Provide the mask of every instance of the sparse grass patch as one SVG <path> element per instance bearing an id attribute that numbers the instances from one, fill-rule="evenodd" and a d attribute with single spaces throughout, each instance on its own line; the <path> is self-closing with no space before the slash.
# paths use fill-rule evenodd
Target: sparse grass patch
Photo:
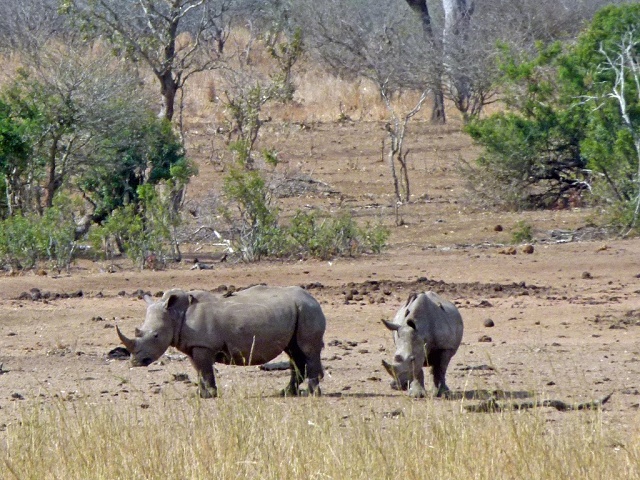
<path id="1" fill-rule="evenodd" d="M 322 398 L 274 399 L 230 396 L 212 401 L 186 399 L 177 405 L 169 401 L 146 408 L 137 406 L 93 405 L 63 402 L 48 407 L 32 406 L 25 409 L 21 422 L 8 426 L 5 433 L 6 445 L 0 454 L 6 478 L 91 478 L 95 479 L 238 478 L 284 479 L 289 478 L 350 478 L 354 479 L 409 478 L 487 479 L 638 478 L 639 438 L 618 439 L 604 427 L 600 412 L 572 413 L 552 432 L 544 410 L 490 414 L 461 413 L 459 402 L 398 400 L 399 408 L 390 414 L 351 412 L 348 399 Z"/>

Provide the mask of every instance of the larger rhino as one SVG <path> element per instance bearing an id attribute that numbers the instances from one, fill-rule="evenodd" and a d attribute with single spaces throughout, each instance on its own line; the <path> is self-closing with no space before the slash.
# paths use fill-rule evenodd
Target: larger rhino
<path id="1" fill-rule="evenodd" d="M 219 295 L 203 291 L 170 290 L 157 302 L 145 296 L 148 305 L 145 321 L 141 327 L 136 329 L 134 339 L 129 339 L 116 327 L 119 338 L 130 353 L 132 366 L 148 366 L 162 356 L 168 347 L 172 346 L 189 356 L 199 376 L 198 392 L 201 397 L 208 398 L 218 396 L 213 366 L 214 362 L 238 365 L 259 365 L 270 361 L 284 351 L 290 356 L 291 378 L 287 387 L 282 391 L 283 395 L 299 395 L 299 386 L 307 377 L 309 394 L 320 395 L 319 381 L 323 375 L 320 354 L 324 345 L 323 338 L 326 326 L 326 320 L 319 303 L 301 287 L 269 287 L 261 285 L 236 292 L 229 296 Z"/>
<path id="2" fill-rule="evenodd" d="M 431 366 L 438 398 L 449 390 L 445 381 L 446 371 L 450 361 L 458 349 L 463 335 L 463 323 L 460 313 L 454 304 L 442 298 L 431 290 L 425 293 L 411 294 L 403 306 L 398 311 L 393 322 L 383 321 L 384 325 L 393 332 L 396 345 L 396 350 L 392 364 L 382 360 L 383 366 L 394 379 L 393 385 L 398 388 L 408 388 L 410 396 L 417 398 L 426 396 L 424 380 L 423 366 Z"/>

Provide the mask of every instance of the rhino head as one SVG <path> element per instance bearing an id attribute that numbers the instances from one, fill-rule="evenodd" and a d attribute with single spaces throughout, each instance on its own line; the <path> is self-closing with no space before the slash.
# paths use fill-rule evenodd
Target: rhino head
<path id="1" fill-rule="evenodd" d="M 131 354 L 131 362 L 133 366 L 148 366 L 162 356 L 172 342 L 176 333 L 179 333 L 188 306 L 195 300 L 185 292 L 180 290 L 172 290 L 165 293 L 160 301 L 155 302 L 148 296 L 143 297 L 148 305 L 145 320 L 141 327 L 135 329 L 135 338 L 131 339 L 127 337 L 116 327 L 117 334 L 126 348 Z"/>
<path id="2" fill-rule="evenodd" d="M 396 351 L 393 360 L 391 364 L 382 359 L 382 364 L 385 369 L 393 379 L 392 387 L 398 389 L 408 389 L 413 380 L 423 379 L 423 373 L 422 369 L 426 359 L 424 341 L 419 337 L 414 320 L 409 320 L 403 325 L 390 322 L 383 320 L 384 325 L 390 330 L 395 332 Z"/>

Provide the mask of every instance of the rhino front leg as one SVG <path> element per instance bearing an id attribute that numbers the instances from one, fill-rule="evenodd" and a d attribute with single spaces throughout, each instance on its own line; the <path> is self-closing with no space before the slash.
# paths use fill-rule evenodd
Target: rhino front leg
<path id="1" fill-rule="evenodd" d="M 422 368 L 414 370 L 414 374 L 409 386 L 408 392 L 410 397 L 415 398 L 422 398 L 426 397 L 427 393 L 424 384 L 424 373 Z"/>
<path id="2" fill-rule="evenodd" d="M 433 358 L 430 357 L 429 362 L 432 366 L 433 377 L 434 385 L 437 390 L 437 397 L 443 396 L 447 397 L 449 390 L 445 380 L 446 372 L 451 359 L 454 355 L 456 351 L 448 350 L 441 350 L 434 352 Z"/>
<path id="3" fill-rule="evenodd" d="M 195 369 L 198 373 L 199 380 L 198 383 L 198 392 L 201 398 L 212 398 L 217 397 L 217 390 L 213 365 L 214 356 L 212 351 L 206 348 L 197 347 L 193 349 L 191 358 Z"/>

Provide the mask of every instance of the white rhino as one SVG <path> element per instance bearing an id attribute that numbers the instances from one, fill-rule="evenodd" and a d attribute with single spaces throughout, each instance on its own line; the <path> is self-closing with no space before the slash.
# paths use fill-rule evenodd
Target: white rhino
<path id="1" fill-rule="evenodd" d="M 383 321 L 384 325 L 393 332 L 396 349 L 392 365 L 382 360 L 383 366 L 394 379 L 392 386 L 403 389 L 408 388 L 410 396 L 416 398 L 425 397 L 423 366 L 431 366 L 438 398 L 449 390 L 445 381 L 446 371 L 450 361 L 459 347 L 463 333 L 463 323 L 460 313 L 454 304 L 442 298 L 432 291 L 411 294 L 403 307 L 398 310 L 393 322 Z"/>
<path id="2" fill-rule="evenodd" d="M 301 287 L 270 287 L 259 285 L 225 296 L 202 291 L 169 290 L 157 303 L 145 296 L 148 305 L 145 321 L 140 329 L 136 328 L 134 339 L 129 339 L 116 327 L 119 338 L 131 354 L 131 361 L 134 366 L 147 366 L 161 357 L 168 347 L 172 346 L 189 356 L 199 376 L 198 392 L 202 398 L 217 397 L 217 391 L 213 366 L 214 362 L 238 365 L 259 365 L 270 361 L 284 351 L 290 356 L 291 378 L 287 387 L 282 391 L 282 395 L 298 395 L 301 382 L 308 378 L 309 394 L 320 395 L 319 380 L 324 376 L 320 357 L 326 325 L 326 320 L 319 303 Z"/>

